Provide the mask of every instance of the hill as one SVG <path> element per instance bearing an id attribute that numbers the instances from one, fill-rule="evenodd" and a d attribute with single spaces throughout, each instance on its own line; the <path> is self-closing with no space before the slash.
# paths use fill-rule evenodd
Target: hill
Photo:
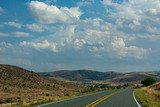
<path id="1" fill-rule="evenodd" d="M 159 81 L 160 79 L 160 72 L 135 72 L 123 73 L 112 71 L 107 72 L 103 72 L 88 70 L 71 70 L 73 71 L 65 70 L 61 70 L 63 71 L 47 72 L 43 72 L 39 74 L 49 78 L 60 78 L 64 80 L 75 81 L 87 82 L 96 81 L 103 81 L 103 83 L 119 83 L 117 84 L 126 83 L 140 83 L 140 81 L 147 77 L 151 76 L 155 78 Z"/>
<path id="2" fill-rule="evenodd" d="M 67 70 L 64 70 L 60 71 L 50 72 L 46 72 L 40 73 L 40 74 L 47 77 L 54 78 L 52 77 L 58 78 L 62 78 L 66 80 L 75 81 L 87 82 L 94 81 L 100 81 L 110 79 L 121 76 L 122 75 L 123 75 L 122 73 L 114 72 L 113 71 L 109 72 L 103 72 L 88 70 L 75 70 L 71 71 Z"/>
<path id="3" fill-rule="evenodd" d="M 156 71 L 158 72 L 155 71 L 153 72 L 135 72 L 125 73 L 122 75 L 116 78 L 113 78 L 107 81 L 114 83 L 140 83 L 141 81 L 142 80 L 148 77 L 152 77 L 156 79 L 158 81 L 160 81 L 160 72 Z"/>
<path id="4" fill-rule="evenodd" d="M 29 71 L 19 67 L 8 65 L 6 65 L 0 64 L 0 103 L 8 103 L 15 102 L 27 104 L 30 103 L 34 103 L 37 101 L 42 101 L 51 99 L 55 98 L 60 98 L 60 97 L 72 95 L 81 92 L 79 91 L 86 89 L 82 86 L 77 84 L 72 83 L 68 83 L 61 81 L 55 80 L 53 79 L 51 80 L 36 73 L 31 71 Z"/>

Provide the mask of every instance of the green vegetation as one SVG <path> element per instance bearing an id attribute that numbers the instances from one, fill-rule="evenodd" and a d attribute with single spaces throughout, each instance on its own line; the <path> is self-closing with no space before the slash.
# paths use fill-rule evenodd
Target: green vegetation
<path id="1" fill-rule="evenodd" d="M 154 78 L 150 77 L 146 78 L 140 82 L 145 86 L 148 86 L 153 84 L 157 82 L 156 81 Z"/>
<path id="2" fill-rule="evenodd" d="M 97 91 L 96 88 L 91 88 L 93 87 L 90 88 L 87 90 L 82 91 L 81 93 L 88 93 Z"/>
<path id="3" fill-rule="evenodd" d="M 135 94 L 135 95 L 137 99 L 140 103 L 142 106 L 143 107 L 160 107 L 160 95 L 159 97 L 160 93 L 160 92 L 155 92 L 157 93 L 153 92 L 153 90 L 149 92 L 147 89 L 136 89 Z"/>

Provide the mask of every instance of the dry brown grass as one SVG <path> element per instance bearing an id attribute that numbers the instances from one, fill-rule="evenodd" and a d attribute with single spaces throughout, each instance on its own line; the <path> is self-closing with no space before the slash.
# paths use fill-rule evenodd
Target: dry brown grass
<path id="1" fill-rule="evenodd" d="M 139 89 L 136 90 L 136 96 L 144 107 L 160 107 L 160 90 L 159 89 L 160 83 L 156 83 L 158 84 L 155 84 L 151 86 Z"/>
<path id="2" fill-rule="evenodd" d="M 70 96 L 75 95 L 82 91 L 86 89 L 82 85 L 78 84 L 60 81 L 53 79 L 51 80 L 42 76 L 41 76 L 38 74 L 18 67 L 6 65 L 0 65 L 0 104 L 9 103 L 4 106 L 6 106 L 11 103 L 16 103 L 20 105 L 27 105 L 35 103 L 43 102 L 52 100 L 52 101 L 60 98 Z"/>

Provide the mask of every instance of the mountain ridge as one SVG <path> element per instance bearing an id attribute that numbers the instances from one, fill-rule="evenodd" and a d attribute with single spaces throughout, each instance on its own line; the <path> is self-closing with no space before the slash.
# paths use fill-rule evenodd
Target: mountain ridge
<path id="1" fill-rule="evenodd" d="M 109 79 L 114 77 L 118 77 L 117 76 L 122 74 L 123 73 L 119 73 L 114 71 L 114 72 L 112 71 L 108 72 L 104 72 L 89 70 L 59 70 L 61 71 L 47 72 L 41 72 L 40 74 L 47 77 L 56 77 L 54 78 L 58 77 L 65 78 L 63 79 L 74 81 L 87 81 L 85 82 L 89 81 L 88 82 L 92 80 L 104 80 Z"/>
<path id="2" fill-rule="evenodd" d="M 61 78 L 65 80 L 74 81 L 88 82 L 95 81 L 105 81 L 113 83 L 140 83 L 141 80 L 149 76 L 156 78 L 159 82 L 160 78 L 159 79 L 160 74 L 160 71 L 141 72 L 131 72 L 123 73 L 115 71 L 111 71 L 103 72 L 91 70 L 58 70 L 60 71 L 47 72 L 43 72 L 39 73 L 39 74 L 49 78 Z"/>

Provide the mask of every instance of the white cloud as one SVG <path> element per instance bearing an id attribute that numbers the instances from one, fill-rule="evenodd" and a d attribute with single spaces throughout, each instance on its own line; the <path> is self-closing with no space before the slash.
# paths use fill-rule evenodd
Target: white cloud
<path id="1" fill-rule="evenodd" d="M 55 33 L 48 36 L 42 37 L 41 38 L 31 42 L 21 42 L 20 45 L 23 46 L 28 46 L 33 48 L 37 50 L 42 50 L 46 49 L 50 50 L 54 52 L 59 52 L 73 50 L 80 50 L 84 51 L 89 52 L 93 55 L 98 56 L 105 55 L 109 55 L 116 56 L 116 58 L 123 58 L 127 57 L 138 58 L 138 59 L 143 58 L 144 55 L 148 53 L 149 49 L 140 48 L 133 45 L 129 46 L 126 46 L 125 41 L 129 42 L 135 38 L 132 35 L 129 39 L 124 33 L 117 31 L 113 25 L 100 19 L 85 19 L 87 20 L 79 21 L 79 23 L 75 25 L 70 25 L 70 24 L 63 27 L 60 27 Z M 115 36 L 118 34 L 120 36 Z"/>
<path id="2" fill-rule="evenodd" d="M 59 22 L 64 22 L 68 21 L 66 22 L 70 21 L 79 20 L 80 15 L 82 14 L 79 8 L 78 7 L 74 7 L 70 8 L 64 7 L 59 8 L 56 6 L 52 5 L 48 5 L 43 2 L 35 1 L 31 1 L 28 6 L 30 10 L 35 17 L 39 22 L 43 24 L 47 24 Z"/>
<path id="3" fill-rule="evenodd" d="M 114 24 L 111 26 L 115 26 L 117 30 L 117 32 L 123 32 L 126 34 L 124 35 L 131 34 L 135 34 L 137 38 L 143 35 L 152 34 L 152 35 L 156 35 L 158 30 L 160 30 L 159 24 L 160 22 L 159 15 L 160 17 L 160 0 L 124 0 L 124 2 L 120 3 L 116 3 L 111 1 L 113 0 L 103 0 L 103 2 L 102 2 L 106 7 L 106 11 L 110 12 L 109 13 L 108 17 L 107 15 L 107 21 L 109 18 L 109 23 L 110 23 Z M 153 30 L 154 27 L 154 30 L 157 29 L 156 32 L 152 32 Z"/>
<path id="4" fill-rule="evenodd" d="M 27 24 L 26 27 L 30 30 L 34 32 L 43 32 L 44 30 L 42 25 L 38 24 Z"/>
<path id="5" fill-rule="evenodd" d="M 81 49 L 84 44 L 86 44 L 86 41 L 83 39 L 77 39 L 74 41 L 75 49 Z"/>
<path id="6" fill-rule="evenodd" d="M 31 41 L 25 41 L 21 42 L 17 47 L 16 43 L 12 50 L 12 47 L 6 49 L 4 48 L 6 44 L 0 45 L 0 51 L 6 51 L 3 56 L 7 55 L 2 62 L 3 62 L 8 58 L 9 62 L 11 58 L 7 56 L 10 51 L 12 51 L 12 56 L 16 59 L 18 58 L 27 59 L 32 62 L 37 64 L 38 67 L 45 68 L 45 63 L 50 62 L 52 63 L 47 66 L 54 67 L 49 69 L 51 70 L 57 66 L 57 69 L 63 69 L 63 64 L 65 64 L 64 69 L 70 69 L 74 67 L 68 67 L 70 63 L 79 67 L 83 67 L 82 64 L 90 66 L 92 69 L 95 67 L 103 68 L 104 70 L 113 68 L 114 69 L 124 64 L 125 65 L 121 67 L 126 70 L 125 66 L 127 66 L 132 63 L 136 64 L 135 63 L 135 59 L 139 65 L 139 63 L 149 63 L 152 61 L 158 63 L 158 56 L 159 50 L 157 49 L 159 44 L 160 34 L 160 0 L 117 0 L 119 1 L 127 1 L 122 3 L 112 3 L 116 1 L 116 0 L 103 0 L 104 5 L 99 9 L 103 9 L 105 4 L 107 13 L 105 18 L 102 12 L 101 15 L 93 14 L 97 11 L 94 7 L 96 4 L 91 5 L 93 0 L 79 0 L 83 2 L 80 2 L 75 5 L 80 6 L 80 8 L 76 7 L 71 8 L 67 7 L 61 7 L 54 5 L 54 0 L 47 0 L 51 2 L 49 2 L 46 4 L 42 2 L 38 1 L 30 1 L 28 5 L 29 10 L 33 15 L 37 22 L 34 22 L 29 24 L 23 25 L 20 27 L 12 22 L 6 23 L 6 25 L 14 26 L 18 28 L 25 28 L 31 31 L 35 36 L 37 31 L 39 35 L 41 31 L 44 36 L 39 36 L 33 37 Z M 1 32 L 0 37 L 23 37 L 28 34 L 12 32 L 8 33 Z M 82 13 L 81 9 L 86 13 L 81 19 L 80 17 Z M 89 6 L 89 9 L 87 10 L 82 6 Z M 20 60 L 18 61 L 21 65 L 24 62 Z M 38 62 L 43 62 L 42 67 Z M 151 39 L 155 40 L 153 45 Z M 32 54 L 36 52 L 36 56 Z M 13 50 L 18 52 L 13 53 Z M 13 64 L 16 62 L 12 60 Z M 1 54 L 1 60 L 3 57 Z M 91 67 L 92 63 L 94 65 Z M 114 66 L 110 68 L 110 66 Z"/>
<path id="7" fill-rule="evenodd" d="M 70 19 L 72 19 L 76 18 L 76 20 L 79 20 L 79 18 L 81 15 L 82 14 L 79 8 L 80 7 L 75 7 L 69 8 L 65 7 L 61 7 L 61 11 L 63 11 L 63 13 L 68 15 Z"/>
<path id="8" fill-rule="evenodd" d="M 10 43 L 4 42 L 0 42 L 0 52 L 4 52 L 5 49 L 12 46 L 12 44 Z"/>
<path id="9" fill-rule="evenodd" d="M 21 28 L 23 25 L 19 23 L 15 22 L 5 22 L 2 24 L 6 25 L 18 28 Z"/>
<path id="10" fill-rule="evenodd" d="M 54 52 L 58 52 L 57 45 L 56 43 L 52 42 L 48 42 L 48 40 L 42 40 L 44 41 L 36 42 L 25 42 L 27 41 L 20 42 L 20 46 L 26 46 L 31 47 L 35 49 L 40 51 L 41 50 L 48 49 Z"/>
<path id="11" fill-rule="evenodd" d="M 150 49 L 138 48 L 140 47 L 133 46 L 129 46 L 127 47 L 123 39 L 121 38 L 116 37 L 116 39 L 115 37 L 112 43 L 112 47 L 113 51 L 115 51 L 119 58 L 130 56 L 128 57 L 134 57 L 139 59 L 143 57 Z"/>
<path id="12" fill-rule="evenodd" d="M 140 35 L 145 35 L 145 33 L 155 35 L 159 34 L 159 29 L 156 25 L 155 27 L 150 23 L 154 19 L 150 19 L 158 15 L 158 7 L 154 8 L 153 4 L 147 6 L 152 8 L 139 7 L 141 6 L 137 3 L 142 3 L 140 2 L 131 0 L 127 2 L 120 4 L 114 3 L 110 0 L 106 0 L 104 4 L 112 7 L 114 11 L 111 11 L 109 15 L 103 20 L 99 18 L 92 19 L 92 18 L 87 19 L 79 20 L 81 13 L 78 7 L 71 8 L 63 7 L 59 8 L 54 5 L 48 5 L 42 2 L 36 1 L 31 1 L 28 5 L 29 9 L 40 23 L 26 24 L 26 28 L 34 32 L 40 32 L 51 31 L 54 33 L 43 37 L 37 38 L 29 42 L 24 41 L 19 45 L 33 48 L 37 50 L 50 50 L 53 52 L 62 52 L 72 50 L 78 52 L 78 51 L 88 52 L 88 54 L 94 54 L 99 56 L 104 55 L 108 56 L 112 55 L 113 57 L 120 58 L 124 58 L 129 57 L 136 58 L 140 59 L 141 58 L 148 53 L 150 49 L 141 47 L 138 47 L 134 41 L 136 37 L 140 37 Z M 55 23 L 60 22 L 60 24 L 53 25 L 50 23 Z M 144 23 L 145 19 L 149 21 L 149 23 Z M 76 23 L 67 23 L 71 21 L 76 21 Z M 128 45 L 130 41 L 132 41 L 132 45 Z M 158 22 L 158 18 L 154 21 Z M 42 25 L 44 24 L 50 24 L 52 25 Z M 151 15 L 151 17 L 148 16 Z"/>
<path id="13" fill-rule="evenodd" d="M 10 34 L 14 37 L 30 37 L 30 34 L 25 32 L 13 32 Z"/>
<path id="14" fill-rule="evenodd" d="M 4 42 L 0 42 L 0 47 L 8 47 L 13 45 L 10 43 Z"/>

